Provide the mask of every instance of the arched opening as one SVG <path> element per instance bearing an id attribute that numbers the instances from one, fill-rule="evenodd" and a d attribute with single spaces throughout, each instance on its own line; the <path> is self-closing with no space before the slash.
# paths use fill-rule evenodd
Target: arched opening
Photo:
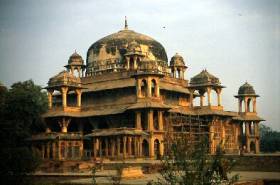
<path id="1" fill-rule="evenodd" d="M 147 130 L 148 126 L 148 112 L 146 111 L 142 111 L 141 114 L 141 126 L 143 130 Z"/>
<path id="2" fill-rule="evenodd" d="M 154 155 L 156 159 L 160 159 L 160 143 L 158 139 L 155 139 L 154 142 Z"/>
<path id="3" fill-rule="evenodd" d="M 102 139 L 101 146 L 101 152 L 103 158 L 106 154 L 106 143 L 104 139 Z"/>
<path id="4" fill-rule="evenodd" d="M 197 96 L 194 95 L 193 98 L 193 106 L 199 106 L 200 104 L 200 98 L 201 97 Z M 199 93 L 196 89 L 193 94 L 199 94 L 197 93 Z"/>
<path id="5" fill-rule="evenodd" d="M 240 112 L 244 112 L 243 100 L 241 99 L 239 99 L 239 107 L 240 111 L 239 109 Z"/>
<path id="6" fill-rule="evenodd" d="M 171 71 L 172 77 L 175 77 L 175 72 L 173 68 Z"/>
<path id="7" fill-rule="evenodd" d="M 249 127 L 250 133 L 250 135 L 254 135 L 254 131 L 255 133 L 254 128 L 254 123 L 252 121 L 249 126 L 251 127 Z"/>
<path id="8" fill-rule="evenodd" d="M 159 129 L 158 116 L 158 111 L 155 111 L 154 109 L 153 114 L 153 121 L 154 129 L 157 130 Z"/>
<path id="9" fill-rule="evenodd" d="M 214 106 L 218 106 L 218 96 L 217 91 L 213 90 L 211 90 L 210 93 L 210 97 L 211 105 Z"/>
<path id="10" fill-rule="evenodd" d="M 74 68 L 73 75 L 76 77 L 80 77 L 80 70 L 79 72 L 78 68 Z"/>
<path id="11" fill-rule="evenodd" d="M 68 143 L 67 152 L 67 157 L 68 159 L 72 158 L 72 143 L 70 142 Z"/>
<path id="12" fill-rule="evenodd" d="M 141 82 L 141 95 L 142 97 L 146 97 L 147 95 L 147 84 L 146 80 L 143 79 Z"/>
<path id="13" fill-rule="evenodd" d="M 255 143 L 252 141 L 250 144 L 250 151 L 251 153 L 255 153 Z"/>
<path id="14" fill-rule="evenodd" d="M 251 103 L 251 99 L 250 97 L 247 101 L 247 112 L 251 112 L 251 105 L 250 107 Z"/>
<path id="15" fill-rule="evenodd" d="M 134 69 L 134 62 L 133 57 L 130 57 L 129 62 L 129 68 L 130 70 Z"/>
<path id="16" fill-rule="evenodd" d="M 146 139 L 144 139 L 142 143 L 142 154 L 144 157 L 148 157 L 149 155 L 149 145 Z"/>
<path id="17" fill-rule="evenodd" d="M 176 78 L 181 78 L 180 74 L 181 70 L 179 69 L 177 69 L 176 72 Z"/>
<path id="18" fill-rule="evenodd" d="M 153 79 L 151 82 L 151 92 L 153 97 L 156 97 L 156 81 Z"/>

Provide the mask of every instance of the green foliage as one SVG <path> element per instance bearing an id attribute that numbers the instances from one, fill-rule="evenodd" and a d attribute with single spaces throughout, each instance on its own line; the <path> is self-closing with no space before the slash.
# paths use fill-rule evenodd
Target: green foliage
<path id="1" fill-rule="evenodd" d="M 260 148 L 262 152 L 275 152 L 280 151 L 280 133 L 279 131 L 275 131 L 271 129 L 271 128 L 262 124 L 260 124 Z"/>
<path id="2" fill-rule="evenodd" d="M 33 81 L 29 80 L 29 81 L 14 83 L 9 90 L 0 92 L 2 99 L 1 98 L 0 117 L 0 145 L 1 149 L 0 154 L 0 172 L 1 180 L 0 184 L 24 184 L 26 175 L 33 172 L 40 162 L 37 152 L 32 150 L 30 141 L 28 140 L 33 132 L 38 132 L 44 130 L 44 125 L 40 115 L 47 110 L 47 98 L 46 93 L 41 93 L 41 88 L 33 83 Z"/>
<path id="3" fill-rule="evenodd" d="M 238 180 L 238 176 L 234 176 L 233 178 L 229 179 L 227 175 L 231 170 L 234 165 L 234 162 L 224 157 L 223 151 L 219 146 L 217 149 L 215 155 L 208 155 L 208 144 L 207 139 L 204 139 L 200 142 L 196 144 L 192 144 L 188 143 L 186 139 L 179 139 L 172 145 L 170 154 L 165 156 L 162 161 L 163 170 L 161 170 L 161 178 L 154 184 L 161 185 L 211 185 L 228 184 L 232 184 Z"/>

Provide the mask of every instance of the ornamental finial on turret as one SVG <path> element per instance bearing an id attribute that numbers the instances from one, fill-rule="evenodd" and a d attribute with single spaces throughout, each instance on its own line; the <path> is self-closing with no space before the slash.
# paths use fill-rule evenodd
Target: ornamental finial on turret
<path id="1" fill-rule="evenodd" d="M 125 15 L 125 28 L 123 29 L 128 30 L 127 17 Z"/>

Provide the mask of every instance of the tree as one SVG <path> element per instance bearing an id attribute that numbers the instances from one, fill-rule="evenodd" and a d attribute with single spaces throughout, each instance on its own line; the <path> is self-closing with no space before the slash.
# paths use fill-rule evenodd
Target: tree
<path id="1" fill-rule="evenodd" d="M 171 153 L 163 157 L 162 163 L 161 178 L 154 184 L 163 185 L 211 185 L 228 184 L 232 184 L 238 180 L 238 176 L 236 175 L 229 179 L 227 175 L 231 170 L 234 165 L 234 161 L 230 159 L 224 157 L 224 153 L 221 147 L 218 147 L 215 155 L 209 155 L 208 142 L 205 138 L 196 144 L 190 142 L 182 136 L 181 138 L 176 140 L 171 147 Z"/>
<path id="2" fill-rule="evenodd" d="M 262 124 L 260 124 L 260 147 L 261 151 L 266 152 L 275 152 L 280 151 L 280 132 L 272 130 L 271 128 Z"/>
<path id="3" fill-rule="evenodd" d="M 32 133 L 41 131 L 44 129 L 44 125 L 41 116 L 47 109 L 47 94 L 41 91 L 41 87 L 34 84 L 32 80 L 13 84 L 9 90 L 4 94 L 0 91 L 2 97 L 1 101 L 0 116 L 0 149 L 1 147 L 0 156 L 1 157 L 0 166 L 1 184 L 23 184 L 27 174 L 33 172 L 37 166 L 39 161 L 36 152 L 31 149 L 31 144 L 28 140 L 31 136 Z"/>

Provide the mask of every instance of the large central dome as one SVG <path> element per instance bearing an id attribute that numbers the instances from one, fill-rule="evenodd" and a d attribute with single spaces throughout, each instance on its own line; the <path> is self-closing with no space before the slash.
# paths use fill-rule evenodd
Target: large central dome
<path id="1" fill-rule="evenodd" d="M 125 29 L 107 36 L 99 40 L 90 46 L 87 53 L 87 71 L 90 72 L 96 71 L 104 66 L 109 65 L 114 63 L 120 64 L 124 63 L 124 56 L 132 49 L 140 51 L 146 61 L 156 61 L 163 66 L 167 66 L 167 56 L 164 47 L 158 42 L 152 38 L 143 34 L 138 33 L 125 27 Z"/>

